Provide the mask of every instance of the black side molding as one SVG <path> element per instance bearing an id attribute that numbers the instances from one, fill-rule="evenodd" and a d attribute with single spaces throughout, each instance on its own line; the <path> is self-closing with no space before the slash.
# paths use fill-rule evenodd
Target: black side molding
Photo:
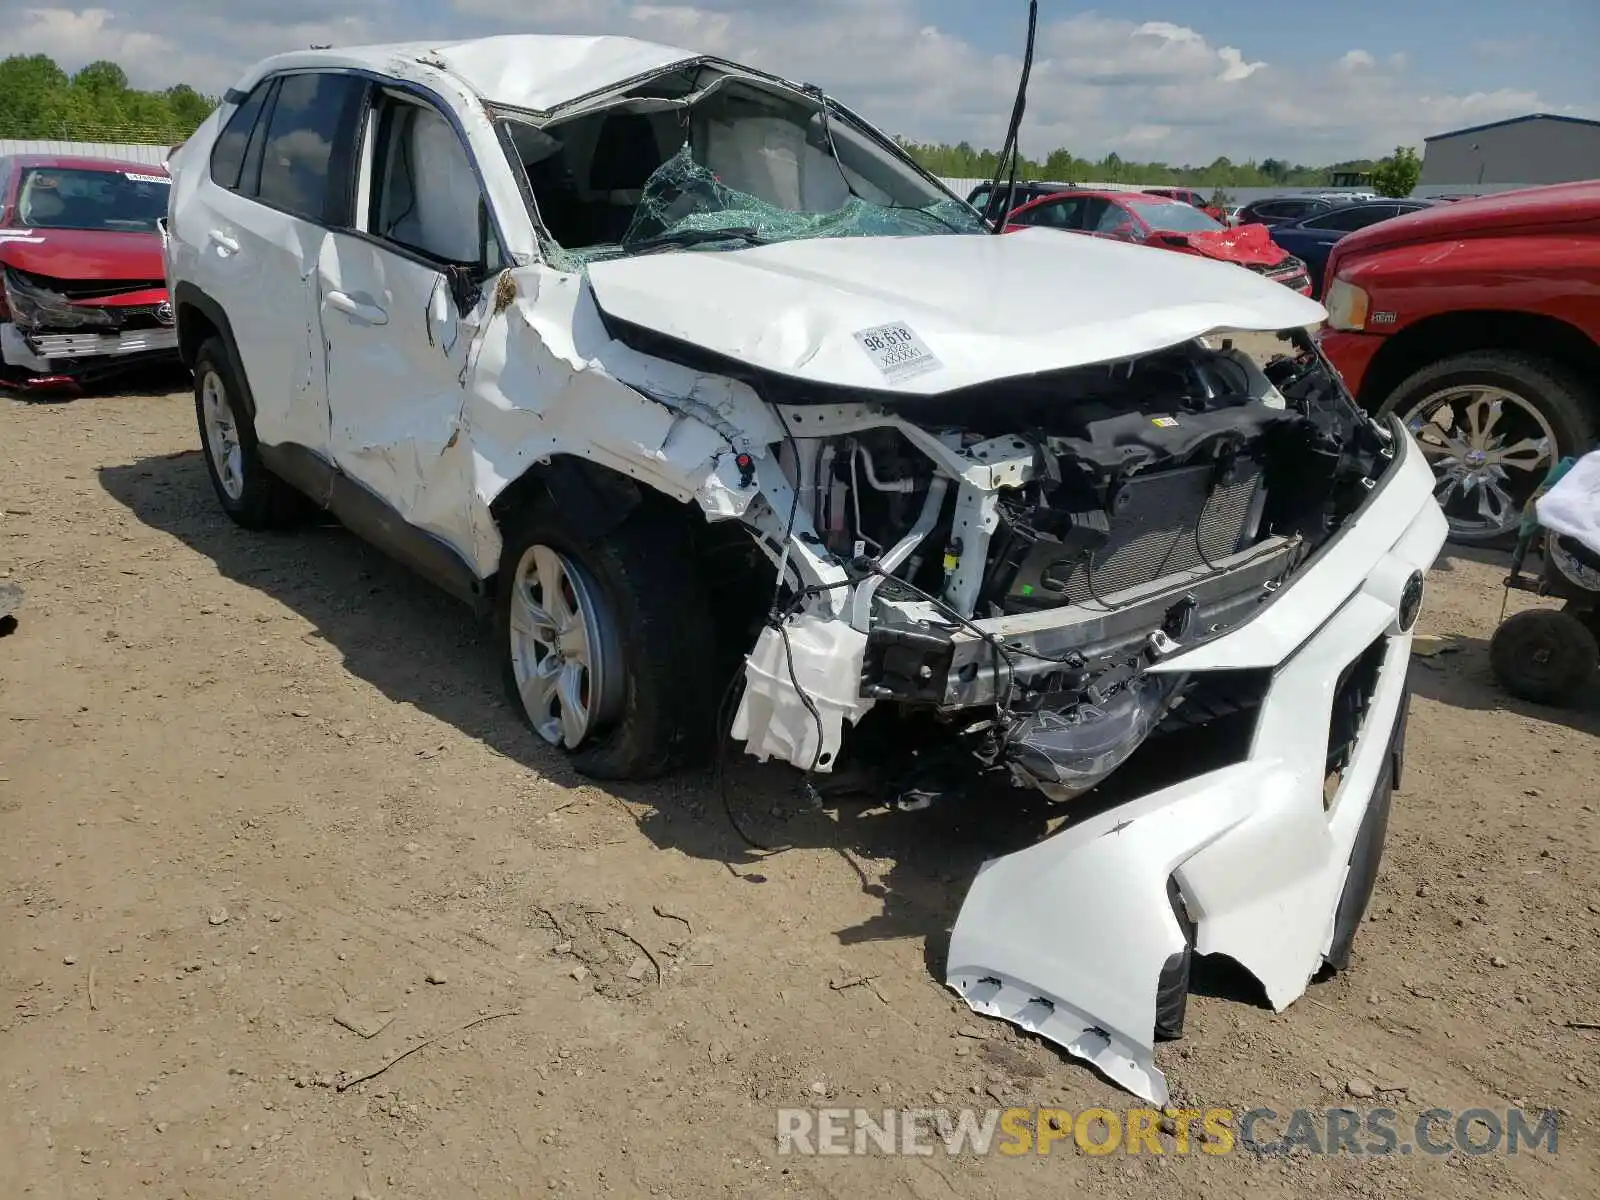
<path id="1" fill-rule="evenodd" d="M 489 610 L 491 594 L 485 582 L 479 579 L 470 564 L 442 540 L 406 522 L 385 500 L 305 447 L 288 443 L 259 446 L 260 454 L 269 469 L 332 514 L 353 533 L 485 616 Z"/>

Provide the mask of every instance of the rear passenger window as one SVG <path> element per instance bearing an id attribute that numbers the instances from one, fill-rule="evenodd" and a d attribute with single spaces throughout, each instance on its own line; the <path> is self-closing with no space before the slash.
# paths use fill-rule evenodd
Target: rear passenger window
<path id="1" fill-rule="evenodd" d="M 358 77 L 327 73 L 307 73 L 283 77 L 269 120 L 263 152 L 257 196 L 265 203 L 316 223 L 344 224 L 348 221 L 351 150 L 366 83 Z"/>
<path id="2" fill-rule="evenodd" d="M 244 161 L 246 148 L 273 82 L 268 80 L 257 85 L 229 118 L 213 147 L 210 159 L 211 177 L 219 186 L 237 191 Z"/>

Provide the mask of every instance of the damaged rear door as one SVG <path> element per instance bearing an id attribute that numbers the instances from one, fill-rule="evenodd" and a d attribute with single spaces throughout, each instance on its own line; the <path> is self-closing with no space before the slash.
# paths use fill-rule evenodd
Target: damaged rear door
<path id="1" fill-rule="evenodd" d="M 237 114 L 212 157 L 210 181 L 201 181 L 206 203 L 196 211 L 200 219 L 182 233 L 193 244 L 195 282 L 228 313 L 255 405 L 255 430 L 263 445 L 293 444 L 327 454 L 327 414 L 324 392 L 323 350 L 317 312 L 317 260 L 329 226 L 346 224 L 349 207 L 348 166 L 366 83 L 357 76 L 323 72 L 287 74 L 261 84 Z"/>
<path id="2" fill-rule="evenodd" d="M 331 453 L 338 470 L 410 525 L 434 535 L 464 555 L 472 544 L 465 522 L 472 482 L 471 440 L 462 437 L 462 409 L 467 390 L 477 288 L 502 262 L 473 160 L 458 128 L 437 104 L 419 94 L 384 88 L 375 93 L 363 136 L 354 218 L 349 229 L 329 232 L 319 259 L 321 325 L 327 356 L 326 372 Z"/>

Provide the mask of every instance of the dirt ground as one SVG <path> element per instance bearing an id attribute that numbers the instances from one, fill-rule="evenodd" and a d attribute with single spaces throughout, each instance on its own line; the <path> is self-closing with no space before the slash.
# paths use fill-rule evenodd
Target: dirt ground
<path id="1" fill-rule="evenodd" d="M 1485 649 L 1501 604 L 1499 560 L 1449 553 L 1433 576 L 1423 625 L 1452 651 L 1418 659 L 1408 758 L 1371 915 L 1350 968 L 1277 1015 L 1234 986 L 1206 988 L 1191 1001 L 1186 1037 L 1157 1051 L 1177 1099 L 1238 1109 L 1389 1105 L 1408 1119 L 1426 1108 L 1558 1109 L 1559 1150 L 1476 1156 L 1088 1155 L 1062 1141 L 1049 1156 L 779 1157 L 777 1107 L 1129 1106 L 1137 1102 L 1050 1046 L 969 1014 L 939 983 L 949 925 L 979 861 L 1038 832 L 1027 808 L 917 814 L 807 810 L 787 774 L 740 772 L 732 801 L 747 829 L 785 852 L 759 856 L 737 838 L 704 775 L 622 790 L 588 785 L 522 727 L 502 699 L 489 637 L 465 611 L 335 528 L 252 536 L 225 521 L 208 487 L 185 380 L 170 394 L 115 395 L 47 405 L 0 399 L 0 574 L 26 589 L 18 627 L 0 642 L 0 1197 L 378 1198 L 544 1195 L 917 1197 L 1600 1196 L 1600 885 L 1600 697 L 1566 713 L 1512 703 L 1491 682 Z M 339 1087 L 415 1047 L 381 1075 Z"/>

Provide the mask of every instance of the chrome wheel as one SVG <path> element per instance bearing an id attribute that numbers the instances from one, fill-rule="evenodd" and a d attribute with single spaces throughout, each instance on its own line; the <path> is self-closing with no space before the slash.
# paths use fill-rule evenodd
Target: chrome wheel
<path id="1" fill-rule="evenodd" d="M 224 383 L 216 371 L 207 369 L 201 381 L 201 401 L 206 447 L 221 487 L 229 498 L 236 501 L 242 497 L 244 490 L 243 465 L 238 426 Z"/>
<path id="2" fill-rule="evenodd" d="M 1414 404 L 1403 418 L 1435 472 L 1435 496 L 1444 511 L 1454 536 L 1486 541 L 1517 528 L 1524 505 L 1553 465 L 1557 439 L 1549 422 L 1529 399 L 1505 389 L 1486 385 L 1466 385 L 1436 391 Z"/>
<path id="3" fill-rule="evenodd" d="M 509 627 L 510 649 L 518 693 L 535 730 L 552 745 L 576 749 L 586 737 L 616 717 L 622 706 L 623 676 L 617 627 L 592 580 L 576 562 L 548 546 L 535 543 L 523 552 L 513 577 Z"/>

